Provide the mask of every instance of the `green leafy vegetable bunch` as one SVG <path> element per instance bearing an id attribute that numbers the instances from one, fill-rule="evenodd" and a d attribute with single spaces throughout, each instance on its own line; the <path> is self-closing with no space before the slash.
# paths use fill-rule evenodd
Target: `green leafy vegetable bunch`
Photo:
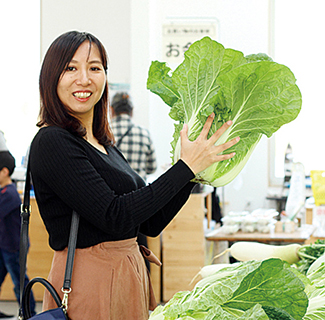
<path id="1" fill-rule="evenodd" d="M 306 274 L 311 265 L 319 258 L 325 253 L 325 240 L 319 239 L 313 243 L 306 245 L 302 246 L 298 251 L 298 254 L 300 258 L 299 262 L 296 263 L 298 269 L 301 273 Z"/>
<path id="2" fill-rule="evenodd" d="M 216 143 L 221 144 L 238 136 L 241 138 L 240 142 L 226 152 L 237 152 L 234 158 L 217 163 L 196 175 L 195 181 L 217 187 L 225 185 L 232 181 L 244 167 L 263 134 L 269 137 L 283 125 L 295 119 L 300 111 L 302 102 L 300 91 L 296 84 L 296 79 L 288 67 L 274 62 L 265 54 L 254 54 L 245 57 L 242 52 L 224 48 L 222 44 L 206 37 L 190 45 L 189 49 L 185 54 L 185 60 L 173 71 L 163 62 L 153 61 L 150 67 L 147 83 L 147 88 L 161 97 L 164 102 L 171 107 L 169 116 L 176 121 L 172 144 L 172 162 L 175 163 L 180 158 L 180 131 L 186 122 L 189 128 L 188 134 L 191 141 L 195 140 L 199 135 L 208 116 L 214 111 L 215 119 L 209 134 L 213 134 L 225 121 L 232 120 L 233 124 Z"/>
<path id="3" fill-rule="evenodd" d="M 150 316 L 149 320 L 249 320 L 321 320 L 325 319 L 325 262 L 321 263 L 317 268 L 307 275 L 301 273 L 294 267 L 280 259 L 271 258 L 261 261 L 253 260 L 237 263 L 221 269 L 207 276 L 197 283 L 192 291 L 184 291 L 176 293 L 172 299 L 163 306 L 158 306 Z"/>
<path id="4" fill-rule="evenodd" d="M 305 287 L 304 282 L 300 279 L 303 275 L 298 276 L 294 269 L 287 263 L 279 259 L 269 259 L 264 261 L 251 261 L 243 262 L 233 267 L 227 267 L 209 276 L 198 282 L 192 291 L 186 291 L 177 293 L 166 305 L 157 307 L 150 317 L 150 320 L 173 320 L 177 319 L 188 320 L 230 320 L 241 319 L 268 320 L 266 319 L 283 320 L 302 319 L 306 312 L 308 304 L 308 298 L 305 292 Z"/>

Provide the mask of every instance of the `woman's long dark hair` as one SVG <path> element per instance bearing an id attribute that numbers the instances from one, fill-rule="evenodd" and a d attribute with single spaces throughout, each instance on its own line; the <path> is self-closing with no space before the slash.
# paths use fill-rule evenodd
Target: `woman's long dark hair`
<path id="1" fill-rule="evenodd" d="M 88 33 L 75 31 L 71 31 L 63 34 L 53 41 L 44 58 L 40 74 L 39 82 L 41 103 L 39 116 L 40 120 L 36 125 L 40 127 L 44 125 L 54 125 L 66 129 L 76 135 L 83 137 L 86 135 L 86 130 L 78 119 L 71 114 L 68 107 L 63 105 L 57 93 L 57 89 L 58 83 L 62 74 L 66 69 L 80 45 L 85 41 L 89 41 L 90 51 L 92 44 L 98 48 L 101 58 L 105 73 L 107 72 L 107 54 L 105 49 L 101 42 L 94 36 Z M 106 85 L 102 96 L 96 104 L 94 108 L 93 129 L 93 134 L 101 145 L 108 146 L 114 142 L 113 134 L 108 123 L 108 85 L 106 81 Z"/>

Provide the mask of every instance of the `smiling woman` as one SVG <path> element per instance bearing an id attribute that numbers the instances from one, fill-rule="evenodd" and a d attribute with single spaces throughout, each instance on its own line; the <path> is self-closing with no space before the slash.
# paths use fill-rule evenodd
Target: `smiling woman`
<path id="1" fill-rule="evenodd" d="M 189 141 L 186 125 L 181 134 L 181 157 L 177 163 L 149 185 L 133 170 L 114 144 L 114 138 L 108 123 L 108 87 L 106 78 L 107 54 L 101 42 L 94 35 L 84 32 L 68 31 L 53 41 L 44 58 L 40 75 L 40 93 L 41 99 L 40 120 L 37 125 L 41 127 L 31 143 L 29 162 L 35 194 L 40 213 L 49 234 L 49 245 L 55 250 L 51 270 L 48 278 L 59 293 L 62 286 L 71 218 L 73 209 L 79 214 L 80 220 L 72 281 L 73 285 L 69 300 L 69 317 L 73 319 L 148 319 L 148 311 L 154 309 L 156 304 L 148 272 L 143 258 L 159 264 L 147 248 L 141 247 L 136 241 L 139 231 L 147 236 L 157 237 L 174 217 L 187 200 L 195 183 L 191 182 L 195 173 L 203 170 L 213 163 L 234 157 L 233 153 L 218 155 L 238 142 L 236 138 L 215 147 L 215 143 L 231 124 L 227 122 L 214 134 L 207 137 L 215 115 L 209 116 L 198 138 L 194 141 Z M 43 303 L 44 310 L 54 308 L 54 300 L 46 292 Z"/>
<path id="2" fill-rule="evenodd" d="M 91 132 L 91 128 L 93 120 L 94 107 L 100 99 L 105 89 L 106 83 L 106 70 L 103 64 L 99 50 L 96 45 L 91 45 L 89 41 L 86 41 L 80 45 L 73 58 L 68 65 L 65 71 L 62 75 L 58 83 L 57 90 L 58 96 L 61 101 L 68 109 L 70 113 L 85 124 L 87 120 L 87 133 Z M 87 137 L 88 141 L 91 137 Z"/>
<path id="3" fill-rule="evenodd" d="M 108 87 L 106 75 L 107 71 L 107 55 L 105 49 L 98 39 L 88 33 L 82 33 L 74 31 L 60 36 L 49 48 L 44 59 L 40 75 L 40 89 L 41 103 L 39 127 L 55 125 L 61 128 L 65 128 L 71 132 L 86 138 L 87 141 L 106 154 L 106 152 L 102 145 L 109 145 L 114 140 L 111 131 L 107 125 L 108 121 L 107 103 L 108 95 Z M 57 51 L 63 56 L 59 61 L 57 58 Z M 53 82 L 53 86 L 46 85 Z"/>

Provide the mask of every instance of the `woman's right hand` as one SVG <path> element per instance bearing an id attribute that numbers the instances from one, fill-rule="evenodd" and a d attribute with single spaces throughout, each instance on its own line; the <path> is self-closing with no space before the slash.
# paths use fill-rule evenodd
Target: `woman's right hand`
<path id="1" fill-rule="evenodd" d="M 225 154 L 219 154 L 228 149 L 237 143 L 241 139 L 238 137 L 233 139 L 223 144 L 215 146 L 215 144 L 224 132 L 232 125 L 232 121 L 228 121 L 220 128 L 208 139 L 207 137 L 214 118 L 214 114 L 211 114 L 208 118 L 200 134 L 196 140 L 192 142 L 188 138 L 188 127 L 186 123 L 180 133 L 181 143 L 181 152 L 180 159 L 184 161 L 195 174 L 196 174 L 204 170 L 216 162 L 229 159 L 235 156 L 235 153 Z"/>

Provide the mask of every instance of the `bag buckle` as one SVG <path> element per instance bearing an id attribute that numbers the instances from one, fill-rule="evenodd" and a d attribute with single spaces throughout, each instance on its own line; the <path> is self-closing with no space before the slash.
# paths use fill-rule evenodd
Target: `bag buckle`
<path id="1" fill-rule="evenodd" d="M 65 313 L 68 309 L 68 295 L 71 291 L 72 290 L 71 288 L 67 289 L 64 289 L 62 286 L 61 290 L 63 293 L 62 305 L 65 311 Z"/>

